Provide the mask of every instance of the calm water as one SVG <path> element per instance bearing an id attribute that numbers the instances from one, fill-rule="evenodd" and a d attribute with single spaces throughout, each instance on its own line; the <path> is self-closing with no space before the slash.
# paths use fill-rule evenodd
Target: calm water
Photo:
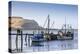
<path id="1" fill-rule="evenodd" d="M 23 38 L 23 52 L 30 52 L 43 51 L 49 51 L 62 50 L 73 49 L 77 49 L 78 47 L 78 33 L 76 29 L 74 32 L 74 39 L 72 40 L 65 40 L 59 41 L 59 40 L 46 42 L 39 43 L 43 46 L 27 46 L 25 40 L 25 35 Z M 13 49 L 16 49 L 15 41 L 16 37 L 15 35 L 10 36 L 12 37 L 12 48 L 14 51 L 15 52 L 17 51 Z M 21 45 L 20 40 L 20 36 L 19 38 L 18 41 L 19 39 L 18 45 L 19 43 L 18 48 L 20 48 L 20 43 Z M 31 33 L 31 31 L 25 31 L 22 33 Z M 15 31 L 12 32 L 15 33 Z M 56 31 L 53 32 L 56 33 Z"/>

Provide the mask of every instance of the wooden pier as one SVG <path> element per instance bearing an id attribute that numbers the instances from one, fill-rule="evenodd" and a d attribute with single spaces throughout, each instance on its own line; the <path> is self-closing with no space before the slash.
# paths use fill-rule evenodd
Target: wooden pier
<path id="1" fill-rule="evenodd" d="M 12 40 L 11 36 L 14 35 L 16 36 L 15 45 L 16 45 L 16 49 L 14 51 L 16 50 L 18 52 L 23 52 L 23 36 L 25 36 L 25 41 L 28 47 L 29 45 L 30 47 L 31 43 L 30 40 L 31 42 L 30 36 L 33 36 L 35 34 L 29 34 L 25 33 L 25 35 L 21 30 L 17 30 L 17 33 L 13 33 L 9 32 L 9 52 L 12 53 L 13 52 L 12 47 L 12 45 L 11 40 Z M 18 41 L 19 36 L 21 40 L 20 50 L 18 47 L 18 43 L 19 39 Z"/>

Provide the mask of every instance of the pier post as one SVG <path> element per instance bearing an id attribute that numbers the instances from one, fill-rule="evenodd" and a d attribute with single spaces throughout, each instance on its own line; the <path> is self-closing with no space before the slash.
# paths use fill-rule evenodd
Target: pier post
<path id="1" fill-rule="evenodd" d="M 26 34 L 25 38 L 26 46 L 29 47 L 31 46 L 32 42 L 31 37 L 30 36 Z"/>
<path id="2" fill-rule="evenodd" d="M 17 29 L 16 40 L 16 50 L 19 51 L 18 46 L 18 37 L 20 33 L 21 33 L 19 29 Z"/>
<path id="3" fill-rule="evenodd" d="M 28 43 L 29 42 L 28 39 L 28 35 L 26 34 L 25 38 L 26 46 L 28 47 L 29 46 Z"/>
<path id="4" fill-rule="evenodd" d="M 30 36 L 27 35 L 27 45 L 29 48 L 30 44 Z"/>
<path id="5" fill-rule="evenodd" d="M 21 53 L 23 50 L 23 32 L 21 30 Z"/>

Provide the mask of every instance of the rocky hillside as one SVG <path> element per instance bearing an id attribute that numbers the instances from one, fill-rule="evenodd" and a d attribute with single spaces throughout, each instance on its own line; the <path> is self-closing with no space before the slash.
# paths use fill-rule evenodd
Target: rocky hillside
<path id="1" fill-rule="evenodd" d="M 24 19 L 23 23 L 25 24 L 22 25 L 22 29 L 28 30 L 33 29 L 43 29 L 43 28 L 39 26 L 37 22 L 34 20 Z"/>
<path id="2" fill-rule="evenodd" d="M 44 29 L 42 27 L 38 25 L 38 23 L 34 20 L 24 19 L 21 17 L 15 16 L 10 17 L 9 19 L 11 22 L 11 26 L 8 26 L 12 28 L 12 30 L 15 30 L 19 28 L 24 30 L 28 30 L 39 29 Z M 10 19 L 11 17 L 11 21 Z"/>

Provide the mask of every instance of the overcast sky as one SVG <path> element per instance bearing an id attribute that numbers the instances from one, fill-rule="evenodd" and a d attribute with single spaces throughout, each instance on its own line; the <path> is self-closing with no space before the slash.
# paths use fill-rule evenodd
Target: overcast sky
<path id="1" fill-rule="evenodd" d="M 62 28 L 62 26 L 65 22 L 65 17 L 66 19 L 66 24 L 68 24 L 72 25 L 73 28 L 77 29 L 78 23 L 77 25 L 78 17 L 78 6 L 76 5 L 71 5 L 57 4 L 41 3 L 34 3 L 30 2 L 32 3 L 28 2 L 20 2 L 16 1 L 12 2 L 12 13 L 11 11 L 13 17 L 14 16 L 19 16 L 24 18 L 27 19 L 35 20 L 40 26 L 43 26 L 46 19 L 49 13 L 50 17 L 50 27 L 54 20 L 54 26 L 51 27 L 54 28 L 58 28 L 58 29 Z"/>

